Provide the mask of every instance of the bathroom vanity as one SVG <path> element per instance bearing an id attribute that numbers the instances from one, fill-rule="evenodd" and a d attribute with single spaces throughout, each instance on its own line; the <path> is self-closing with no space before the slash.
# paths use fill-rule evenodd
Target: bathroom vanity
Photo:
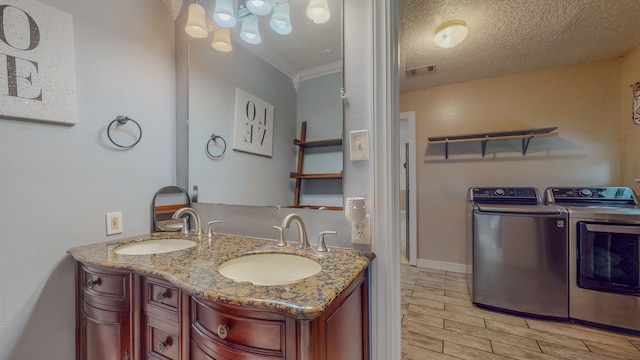
<path id="1" fill-rule="evenodd" d="M 77 359 L 101 360 L 148 359 L 369 359 L 369 329 L 368 266 L 375 257 L 372 253 L 358 250 L 331 248 L 329 253 L 320 253 L 312 249 L 297 249 L 294 243 L 284 247 L 275 247 L 275 241 L 227 235 L 188 237 L 198 245 L 185 250 L 143 255 L 121 255 L 115 251 L 128 244 L 151 240 L 176 238 L 175 234 L 155 233 L 147 236 L 89 245 L 74 248 L 68 251 L 77 261 Z M 322 269 L 317 274 L 289 284 L 264 286 L 230 280 L 217 271 L 221 264 L 228 260 L 246 255 L 284 253 L 306 257 L 319 263 Z"/>

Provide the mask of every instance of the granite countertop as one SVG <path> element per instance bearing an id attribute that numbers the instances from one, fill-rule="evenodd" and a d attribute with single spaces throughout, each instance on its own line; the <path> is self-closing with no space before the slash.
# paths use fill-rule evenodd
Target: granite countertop
<path id="1" fill-rule="evenodd" d="M 358 275 L 366 269 L 375 257 L 373 253 L 365 251 L 330 247 L 328 253 L 315 253 L 315 247 L 307 249 L 296 249 L 297 243 L 291 243 L 286 247 L 276 247 L 274 240 L 261 239 L 225 234 L 217 234 L 210 240 L 206 235 L 185 237 L 177 233 L 157 233 L 75 247 L 67 252 L 78 261 L 85 264 L 120 270 L 128 270 L 144 275 L 149 275 L 165 279 L 191 295 L 207 300 L 238 306 L 272 310 L 298 318 L 309 319 L 319 316 L 340 293 L 345 290 Z M 221 263 L 233 258 L 254 253 L 290 253 L 313 259 L 322 265 L 322 270 L 315 275 L 292 284 L 273 286 L 260 286 L 245 282 L 237 282 L 222 275 L 216 271 Z M 198 242 L 196 246 L 186 250 L 148 255 L 123 255 L 115 253 L 115 248 L 137 241 L 174 238 L 188 239 Z"/>

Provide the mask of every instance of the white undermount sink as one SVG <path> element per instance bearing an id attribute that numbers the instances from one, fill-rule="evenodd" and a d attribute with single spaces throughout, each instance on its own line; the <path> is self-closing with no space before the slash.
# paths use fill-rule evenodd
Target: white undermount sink
<path id="1" fill-rule="evenodd" d="M 279 253 L 269 253 L 265 254 L 255 254 L 243 256 L 226 261 L 219 266 L 218 272 L 224 276 L 239 282 L 248 281 L 255 285 L 270 286 L 291 284 L 317 274 L 321 269 L 321 265 L 317 262 L 311 259 L 304 257 L 295 255 Z"/>
<path id="2" fill-rule="evenodd" d="M 144 255 L 164 253 L 188 249 L 196 245 L 197 243 L 193 241 L 184 239 L 158 239 L 154 240 L 148 240 L 125 245 L 120 247 L 115 250 L 115 254 L 128 255 Z"/>

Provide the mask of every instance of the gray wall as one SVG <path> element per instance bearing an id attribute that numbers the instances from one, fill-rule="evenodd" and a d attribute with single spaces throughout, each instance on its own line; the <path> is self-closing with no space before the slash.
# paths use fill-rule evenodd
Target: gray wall
<path id="1" fill-rule="evenodd" d="M 342 73 L 339 72 L 305 80 L 301 82 L 297 94 L 297 121 L 299 127 L 302 121 L 307 121 L 307 140 L 314 140 L 332 138 L 337 138 L 342 136 L 343 123 L 343 116 L 342 112 L 343 104 L 340 95 L 340 89 L 342 86 Z"/>
<path id="2" fill-rule="evenodd" d="M 159 187 L 175 183 L 175 76 L 173 20 L 168 16 L 162 2 L 157 0 L 114 0 L 107 2 L 64 0 L 40 0 L 72 15 L 73 19 L 78 108 L 78 125 L 68 127 L 0 120 L 0 243 L 3 247 L 0 255 L 0 359 L 28 359 L 69 360 L 75 357 L 74 269 L 72 260 L 64 254 L 70 247 L 105 240 L 105 212 L 123 211 L 124 233 L 109 239 L 149 232 L 151 198 Z M 107 145 L 104 129 L 120 113 L 138 121 L 143 129 L 143 138 L 137 146 L 127 151 L 117 151 Z"/>

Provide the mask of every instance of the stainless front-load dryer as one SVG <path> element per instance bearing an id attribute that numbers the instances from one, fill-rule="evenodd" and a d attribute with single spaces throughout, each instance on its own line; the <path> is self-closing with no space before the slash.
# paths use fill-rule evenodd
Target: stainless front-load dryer
<path id="1" fill-rule="evenodd" d="M 546 203 L 567 208 L 569 216 L 569 281 L 570 311 L 569 316 L 571 320 L 640 334 L 640 205 L 634 191 L 627 187 L 552 187 L 545 191 Z"/>

